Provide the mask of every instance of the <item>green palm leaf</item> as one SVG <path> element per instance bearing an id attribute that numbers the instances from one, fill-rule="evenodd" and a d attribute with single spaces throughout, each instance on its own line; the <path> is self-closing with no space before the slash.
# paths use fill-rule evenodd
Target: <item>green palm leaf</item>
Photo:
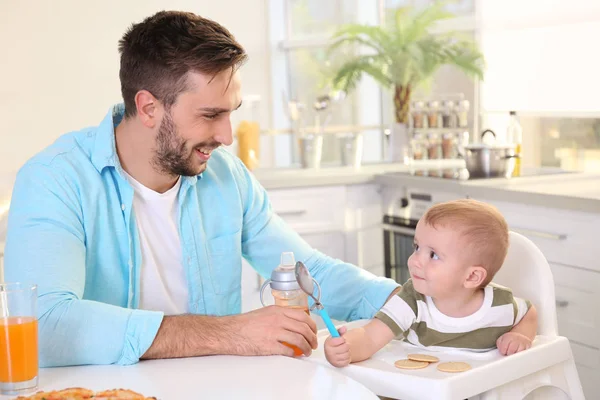
<path id="1" fill-rule="evenodd" d="M 444 65 L 452 65 L 473 78 L 483 79 L 485 64 L 483 55 L 473 41 L 455 32 L 440 34 L 433 33 L 435 27 L 439 22 L 456 16 L 445 10 L 446 2 L 437 2 L 429 7 L 416 12 L 411 8 L 398 8 L 395 13 L 394 23 L 389 27 L 352 24 L 343 26 L 333 35 L 331 44 L 328 49 L 328 55 L 341 54 L 345 59 L 340 68 L 336 70 L 330 80 L 333 88 L 349 91 L 355 88 L 364 73 L 369 75 L 386 88 L 393 87 L 406 93 L 411 93 L 415 86 L 426 84 L 431 81 L 437 71 Z"/>

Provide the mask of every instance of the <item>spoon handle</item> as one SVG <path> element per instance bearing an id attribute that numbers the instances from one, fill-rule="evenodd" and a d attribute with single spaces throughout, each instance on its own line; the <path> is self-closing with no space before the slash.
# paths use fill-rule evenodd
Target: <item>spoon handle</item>
<path id="1" fill-rule="evenodd" d="M 340 336 L 337 330 L 329 316 L 327 312 L 324 308 L 314 310 L 318 313 L 325 323 L 332 337 L 338 337 Z"/>

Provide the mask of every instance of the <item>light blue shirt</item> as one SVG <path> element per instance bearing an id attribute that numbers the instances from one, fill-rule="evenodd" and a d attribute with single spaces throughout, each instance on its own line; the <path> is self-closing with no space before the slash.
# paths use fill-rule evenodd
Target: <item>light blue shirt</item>
<path id="1" fill-rule="evenodd" d="M 7 281 L 38 283 L 39 352 L 41 366 L 56 366 L 90 364 L 135 364 L 153 343 L 164 313 L 139 309 L 141 252 L 132 206 L 134 193 L 124 174 L 116 152 L 114 130 L 123 117 L 123 105 L 118 105 L 111 110 L 99 126 L 63 135 L 53 144 L 27 162 L 18 172 L 11 203 L 5 252 L 5 275 Z M 241 308 L 241 261 L 243 256 L 264 278 L 278 265 L 281 251 L 294 251 L 297 260 L 303 260 L 323 289 L 323 303 L 333 318 L 343 320 L 371 318 L 398 284 L 391 280 L 377 277 L 354 266 L 328 257 L 312 248 L 272 211 L 266 191 L 237 158 L 223 149 L 214 150 L 205 172 L 198 176 L 184 177 L 178 194 L 180 239 L 189 292 L 188 306 L 191 313 L 218 316 L 240 313 Z"/>

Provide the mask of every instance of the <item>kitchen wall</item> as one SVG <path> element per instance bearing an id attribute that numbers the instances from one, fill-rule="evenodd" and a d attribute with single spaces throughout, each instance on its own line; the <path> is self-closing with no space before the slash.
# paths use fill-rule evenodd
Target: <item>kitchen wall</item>
<path id="1" fill-rule="evenodd" d="M 0 176 L 15 172 L 27 159 L 52 142 L 63 133 L 99 123 L 111 105 L 121 101 L 118 73 L 119 64 L 117 42 L 131 23 L 139 21 L 157 11 L 167 9 L 191 11 L 220 22 L 232 32 L 250 54 L 250 60 L 241 70 L 244 94 L 256 94 L 261 96 L 261 117 L 266 120 L 270 117 L 270 82 L 266 2 L 262 0 L 222 0 L 218 2 L 206 0 L 108 0 L 101 2 L 73 0 L 54 0 L 18 1 L 0 1 L 0 48 L 2 52 L 0 63 L 0 147 Z"/>

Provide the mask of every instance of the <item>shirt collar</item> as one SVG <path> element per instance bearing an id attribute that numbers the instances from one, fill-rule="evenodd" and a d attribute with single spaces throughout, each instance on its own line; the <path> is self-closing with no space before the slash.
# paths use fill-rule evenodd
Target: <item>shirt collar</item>
<path id="1" fill-rule="evenodd" d="M 113 167 L 122 170 L 118 157 L 116 149 L 115 134 L 115 128 L 123 119 L 125 112 L 124 103 L 113 105 L 100 124 L 97 129 L 94 146 L 91 158 L 93 164 L 100 174 L 105 167 Z M 182 176 L 182 183 L 188 185 L 194 185 L 200 177 L 202 179 L 202 174 L 195 176 Z"/>
<path id="2" fill-rule="evenodd" d="M 115 134 L 115 127 L 120 123 L 123 118 L 125 109 L 123 104 L 117 104 L 111 108 L 98 127 L 96 133 L 94 146 L 92 152 L 91 160 L 96 169 L 100 172 L 106 167 L 115 167 L 120 165 L 116 151 Z"/>

